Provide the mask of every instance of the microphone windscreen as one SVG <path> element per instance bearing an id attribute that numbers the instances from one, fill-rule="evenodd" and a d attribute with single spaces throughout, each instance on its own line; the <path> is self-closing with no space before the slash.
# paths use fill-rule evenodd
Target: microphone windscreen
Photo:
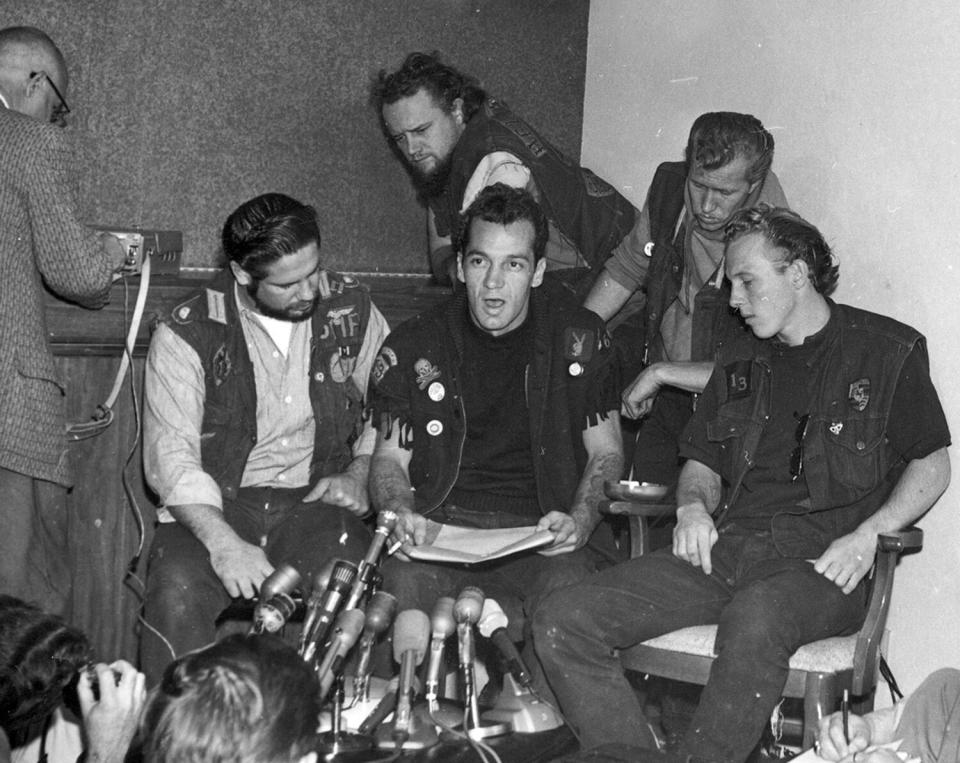
<path id="1" fill-rule="evenodd" d="M 280 564 L 261 584 L 259 594 L 261 600 L 266 601 L 278 594 L 291 594 L 299 584 L 301 580 L 299 572 L 289 564 Z"/>
<path id="2" fill-rule="evenodd" d="M 453 614 L 455 600 L 451 597 L 440 597 L 435 604 L 431 618 L 431 626 L 433 633 L 445 637 L 449 636 L 454 632 L 456 625 Z"/>
<path id="3" fill-rule="evenodd" d="M 357 640 L 364 626 L 365 618 L 363 611 L 358 609 L 349 609 L 342 612 L 338 615 L 335 627 L 341 631 L 341 644 L 345 647 L 344 652 L 350 648 Z"/>
<path id="4" fill-rule="evenodd" d="M 422 610 L 410 609 L 400 612 L 396 619 L 394 627 L 393 644 L 394 658 L 398 663 L 402 662 L 402 656 L 407 652 L 415 652 L 415 664 L 420 664 L 429 645 L 430 633 L 430 622 L 428 617 Z"/>
<path id="5" fill-rule="evenodd" d="M 469 586 L 462 590 L 454 605 L 454 618 L 457 623 L 465 623 L 475 624 L 480 618 L 485 597 L 483 591 L 477 587 Z"/>
<path id="6" fill-rule="evenodd" d="M 483 637 L 489 638 L 493 632 L 499 629 L 507 627 L 509 621 L 498 602 L 493 599 L 487 598 L 484 602 L 481 615 L 477 625 L 478 630 Z"/>
<path id="7" fill-rule="evenodd" d="M 391 594 L 381 590 L 376 592 L 371 598 L 366 610 L 365 628 L 375 634 L 383 633 L 388 629 L 395 615 L 398 606 L 396 597 Z"/>

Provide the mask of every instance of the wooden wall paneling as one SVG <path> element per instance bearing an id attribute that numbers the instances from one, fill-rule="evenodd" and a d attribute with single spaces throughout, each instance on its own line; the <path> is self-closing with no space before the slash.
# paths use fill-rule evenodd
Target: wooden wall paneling
<path id="1" fill-rule="evenodd" d="M 128 375 L 114 409 L 115 419 L 101 434 L 69 445 L 77 482 L 67 497 L 73 578 L 72 620 L 88 634 L 97 655 L 105 659 L 123 658 L 136 661 L 142 584 L 146 576 L 147 559 L 155 518 L 155 505 L 143 477 L 136 411 Z M 117 370 L 126 333 L 126 323 L 135 298 L 136 282 L 134 278 L 128 295 L 130 308 L 124 306 L 124 285 L 115 284 L 109 304 L 101 311 L 88 311 L 49 297 L 47 303 L 48 334 L 56 356 L 57 368 L 67 390 L 68 421 L 86 422 L 108 395 Z M 429 285 L 427 277 L 360 274 L 360 280 L 370 287 L 374 301 L 393 327 L 449 296 L 450 290 Z M 152 283 L 134 355 L 133 382 L 141 406 L 144 358 L 149 340 L 149 324 L 164 315 L 202 284 L 198 279 L 165 277 Z M 127 569 L 140 541 L 140 528 L 120 477 L 124 470 L 144 523 L 144 546 L 132 578 Z"/>

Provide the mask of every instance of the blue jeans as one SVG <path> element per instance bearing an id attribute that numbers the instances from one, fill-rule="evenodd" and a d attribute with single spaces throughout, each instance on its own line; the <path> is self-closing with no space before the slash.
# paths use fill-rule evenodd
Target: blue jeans
<path id="1" fill-rule="evenodd" d="M 815 571 L 810 561 L 780 556 L 767 533 L 739 532 L 729 525 L 723 528 L 711 556 L 713 567 L 710 575 L 677 558 L 667 549 L 615 566 L 573 587 L 553 593 L 534 614 L 534 638 L 538 656 L 567 719 L 578 729 L 584 750 L 607 742 L 649 747 L 651 739 L 642 710 L 614 651 L 671 631 L 696 624 L 718 623 L 716 646 L 717 657 L 682 746 L 683 752 L 709 760 L 744 761 L 754 748 L 787 679 L 789 657 L 799 647 L 814 640 L 855 632 L 865 616 L 865 584 L 849 595 Z"/>
<path id="2" fill-rule="evenodd" d="M 177 523 L 158 524 L 150 552 L 143 616 L 150 627 L 143 627 L 140 646 L 141 667 L 150 687 L 158 683 L 166 666 L 173 658 L 168 647 L 150 628 L 158 630 L 178 656 L 211 643 L 216 637 L 215 618 L 232 601 L 211 565 L 206 547 L 185 527 Z M 235 501 L 224 499 L 224 518 L 243 540 L 263 547 L 271 564 L 289 563 L 302 575 L 304 589 L 327 560 L 333 557 L 355 562 L 362 558 L 369 545 L 370 532 L 361 520 L 344 509 L 317 502 L 300 503 L 308 489 L 241 488 Z"/>

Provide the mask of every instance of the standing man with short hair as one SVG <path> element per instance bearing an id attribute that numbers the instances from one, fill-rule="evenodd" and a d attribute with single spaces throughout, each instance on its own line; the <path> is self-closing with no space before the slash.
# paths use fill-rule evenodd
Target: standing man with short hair
<path id="1" fill-rule="evenodd" d="M 701 114 L 690 129 L 685 162 L 665 162 L 658 167 L 635 227 L 609 259 L 584 304 L 612 323 L 619 321 L 618 311 L 641 289 L 646 293 L 644 335 L 626 331 L 626 326 L 614 333 L 618 344 L 625 349 L 627 379 L 634 379 L 623 393 L 623 414 L 632 418 L 650 415 L 642 422 L 636 444 L 634 479 L 674 485 L 679 474 L 678 439 L 693 411 L 695 396 L 703 390 L 713 369 L 716 350 L 731 322 L 727 304 L 728 291 L 723 279 L 723 227 L 736 212 L 762 202 L 786 207 L 786 198 L 772 169 L 774 138 L 754 116 L 731 112 Z"/>
<path id="2" fill-rule="evenodd" d="M 530 191 L 541 206 L 551 228 L 546 251 L 546 270 L 565 270 L 564 279 L 579 283 L 596 275 L 611 252 L 632 229 L 636 209 L 607 182 L 569 159 L 499 100 L 488 95 L 473 78 L 442 62 L 437 53 L 411 52 L 396 72 L 380 71 L 372 93 L 385 133 L 406 165 L 421 201 L 428 208 L 428 237 L 431 271 L 440 282 L 455 281 L 456 256 L 450 242 L 460 218 L 482 188 L 498 183 Z"/>
<path id="3" fill-rule="evenodd" d="M 535 527 L 553 532 L 553 542 L 538 552 L 527 552 L 474 567 L 416 562 L 392 557 L 384 564 L 384 587 L 399 598 L 401 606 L 431 610 L 438 596 L 456 596 L 464 585 L 479 585 L 488 596 L 498 599 L 508 613 L 512 638 L 522 640 L 520 605 L 527 624 L 539 601 L 550 591 L 582 579 L 615 557 L 611 527 L 599 523 L 598 501 L 603 497 L 603 480 L 619 478 L 622 462 L 615 363 L 603 323 L 577 304 L 565 289 L 543 282 L 547 221 L 529 192 L 497 184 L 481 191 L 464 216 L 458 258 L 458 275 L 465 287 L 444 304 L 399 326 L 382 347 L 371 391 L 373 420 L 380 433 L 371 468 L 371 497 L 378 510 L 392 509 L 400 516 L 393 534 L 405 549 L 425 543 L 442 524 L 481 528 Z"/>
<path id="4" fill-rule="evenodd" d="M 360 519 L 368 513 L 367 474 L 376 435 L 362 419 L 363 395 L 378 348 L 387 332 L 386 322 L 357 280 L 323 269 L 315 209 L 280 193 L 269 193 L 245 202 L 226 220 L 221 241 L 230 266 L 172 312 L 152 337 L 145 373 L 144 440 L 145 476 L 163 504 L 149 562 L 141 659 L 149 683 L 155 683 L 170 659 L 213 640 L 215 617 L 235 597 L 251 598 L 277 563 L 290 563 L 308 580 L 333 556 L 359 560 L 369 544 L 369 532 Z"/>
<path id="5" fill-rule="evenodd" d="M 0 30 L 0 242 L 0 410 L 0 580 L 5 593 L 38 603 L 45 611 L 62 615 L 69 602 L 71 579 L 66 532 L 65 488 L 72 484 L 65 425 L 64 388 L 47 343 L 44 313 L 45 288 L 62 298 L 89 308 L 100 308 L 107 300 L 113 271 L 123 265 L 123 249 L 115 237 L 97 234 L 83 225 L 68 176 L 70 155 L 61 129 L 67 108 L 68 76 L 64 57 L 48 35 L 34 27 L 10 27 Z"/>
<path id="6" fill-rule="evenodd" d="M 748 327 L 721 348 L 716 369 L 684 434 L 681 455 L 686 458 L 677 489 L 677 523 L 671 547 L 636 558 L 551 596 L 539 609 L 534 626 L 538 653 L 565 715 L 579 730 L 585 749 L 610 742 L 642 747 L 652 743 L 643 714 L 615 651 L 686 626 L 717 623 L 716 660 L 676 759 L 743 762 L 755 747 L 786 682 L 790 655 L 807 642 L 856 632 L 865 618 L 866 583 L 880 535 L 909 526 L 931 507 L 950 482 L 949 430 L 930 376 L 924 338 L 914 329 L 889 318 L 830 301 L 839 271 L 819 230 L 789 210 L 763 207 L 738 212 L 726 228 L 725 273 L 731 284 L 730 303 Z"/>

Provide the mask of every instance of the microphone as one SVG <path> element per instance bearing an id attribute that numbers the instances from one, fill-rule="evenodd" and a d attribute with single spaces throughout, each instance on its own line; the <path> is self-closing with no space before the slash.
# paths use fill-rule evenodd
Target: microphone
<path id="1" fill-rule="evenodd" d="M 510 672 L 517 681 L 528 690 L 533 691 L 533 680 L 515 645 L 508 635 L 507 631 L 508 619 L 497 601 L 488 598 L 484 602 L 481 615 L 477 627 L 481 635 L 491 640 L 503 657 Z"/>
<path id="2" fill-rule="evenodd" d="M 475 647 L 473 626 L 480 618 L 485 597 L 482 591 L 475 587 L 465 587 L 454 604 L 454 618 L 457 624 L 459 665 L 463 679 L 465 704 L 468 708 L 472 727 L 477 728 L 480 724 L 477 693 L 475 683 Z"/>
<path id="3" fill-rule="evenodd" d="M 261 582 L 258 602 L 255 608 L 250 633 L 275 633 L 282 629 L 286 622 L 296 609 L 296 605 L 291 595 L 301 580 L 300 574 L 290 564 L 282 564 Z"/>
<path id="4" fill-rule="evenodd" d="M 302 646 L 299 651 L 304 660 L 308 662 L 314 657 L 317 649 L 325 643 L 331 626 L 338 611 L 357 574 L 357 567 L 348 561 L 337 560 L 333 565 L 325 590 L 315 585 L 308 602 L 307 617 L 301 637 Z"/>
<path id="5" fill-rule="evenodd" d="M 442 666 L 446 639 L 453 633 L 456 628 L 454 617 L 454 599 L 450 597 L 441 597 L 436 601 L 431 617 L 432 638 L 430 642 L 428 667 L 425 688 L 425 696 L 431 711 L 436 711 L 439 694 L 440 673 Z"/>
<path id="6" fill-rule="evenodd" d="M 308 634 L 314 626 L 314 621 L 319 613 L 318 609 L 323 595 L 328 586 L 335 565 L 338 560 L 330 557 L 314 575 L 311 586 L 309 599 L 305 601 L 305 609 L 303 625 L 298 642 L 298 653 L 302 656 L 304 651 Z"/>
<path id="7" fill-rule="evenodd" d="M 355 644 L 364 624 L 364 613 L 357 609 L 347 609 L 338 614 L 330 643 L 317 670 L 320 686 L 320 698 L 325 698 L 331 687 L 335 676 L 341 669 L 344 659 Z"/>
<path id="8" fill-rule="evenodd" d="M 358 572 L 345 606 L 346 609 L 356 608 L 371 582 L 373 576 L 377 569 L 377 562 L 387 539 L 395 527 L 399 518 L 397 513 L 391 510 L 382 510 L 378 515 L 376 528 L 369 547 L 365 556 L 358 566 Z"/>
<path id="9" fill-rule="evenodd" d="M 428 645 L 430 630 L 430 622 L 425 613 L 419 610 L 405 610 L 398 615 L 394 631 L 394 658 L 400 665 L 400 678 L 394 724 L 394 735 L 409 735 L 411 728 L 415 670 L 422 662 Z"/>
<path id="10" fill-rule="evenodd" d="M 398 605 L 396 597 L 384 591 L 377 591 L 372 597 L 367 607 L 366 611 L 364 628 L 359 647 L 359 658 L 354 681 L 354 701 L 365 701 L 369 699 L 369 681 L 371 669 L 370 665 L 373 648 L 380 635 L 387 631 L 396 613 Z"/>

